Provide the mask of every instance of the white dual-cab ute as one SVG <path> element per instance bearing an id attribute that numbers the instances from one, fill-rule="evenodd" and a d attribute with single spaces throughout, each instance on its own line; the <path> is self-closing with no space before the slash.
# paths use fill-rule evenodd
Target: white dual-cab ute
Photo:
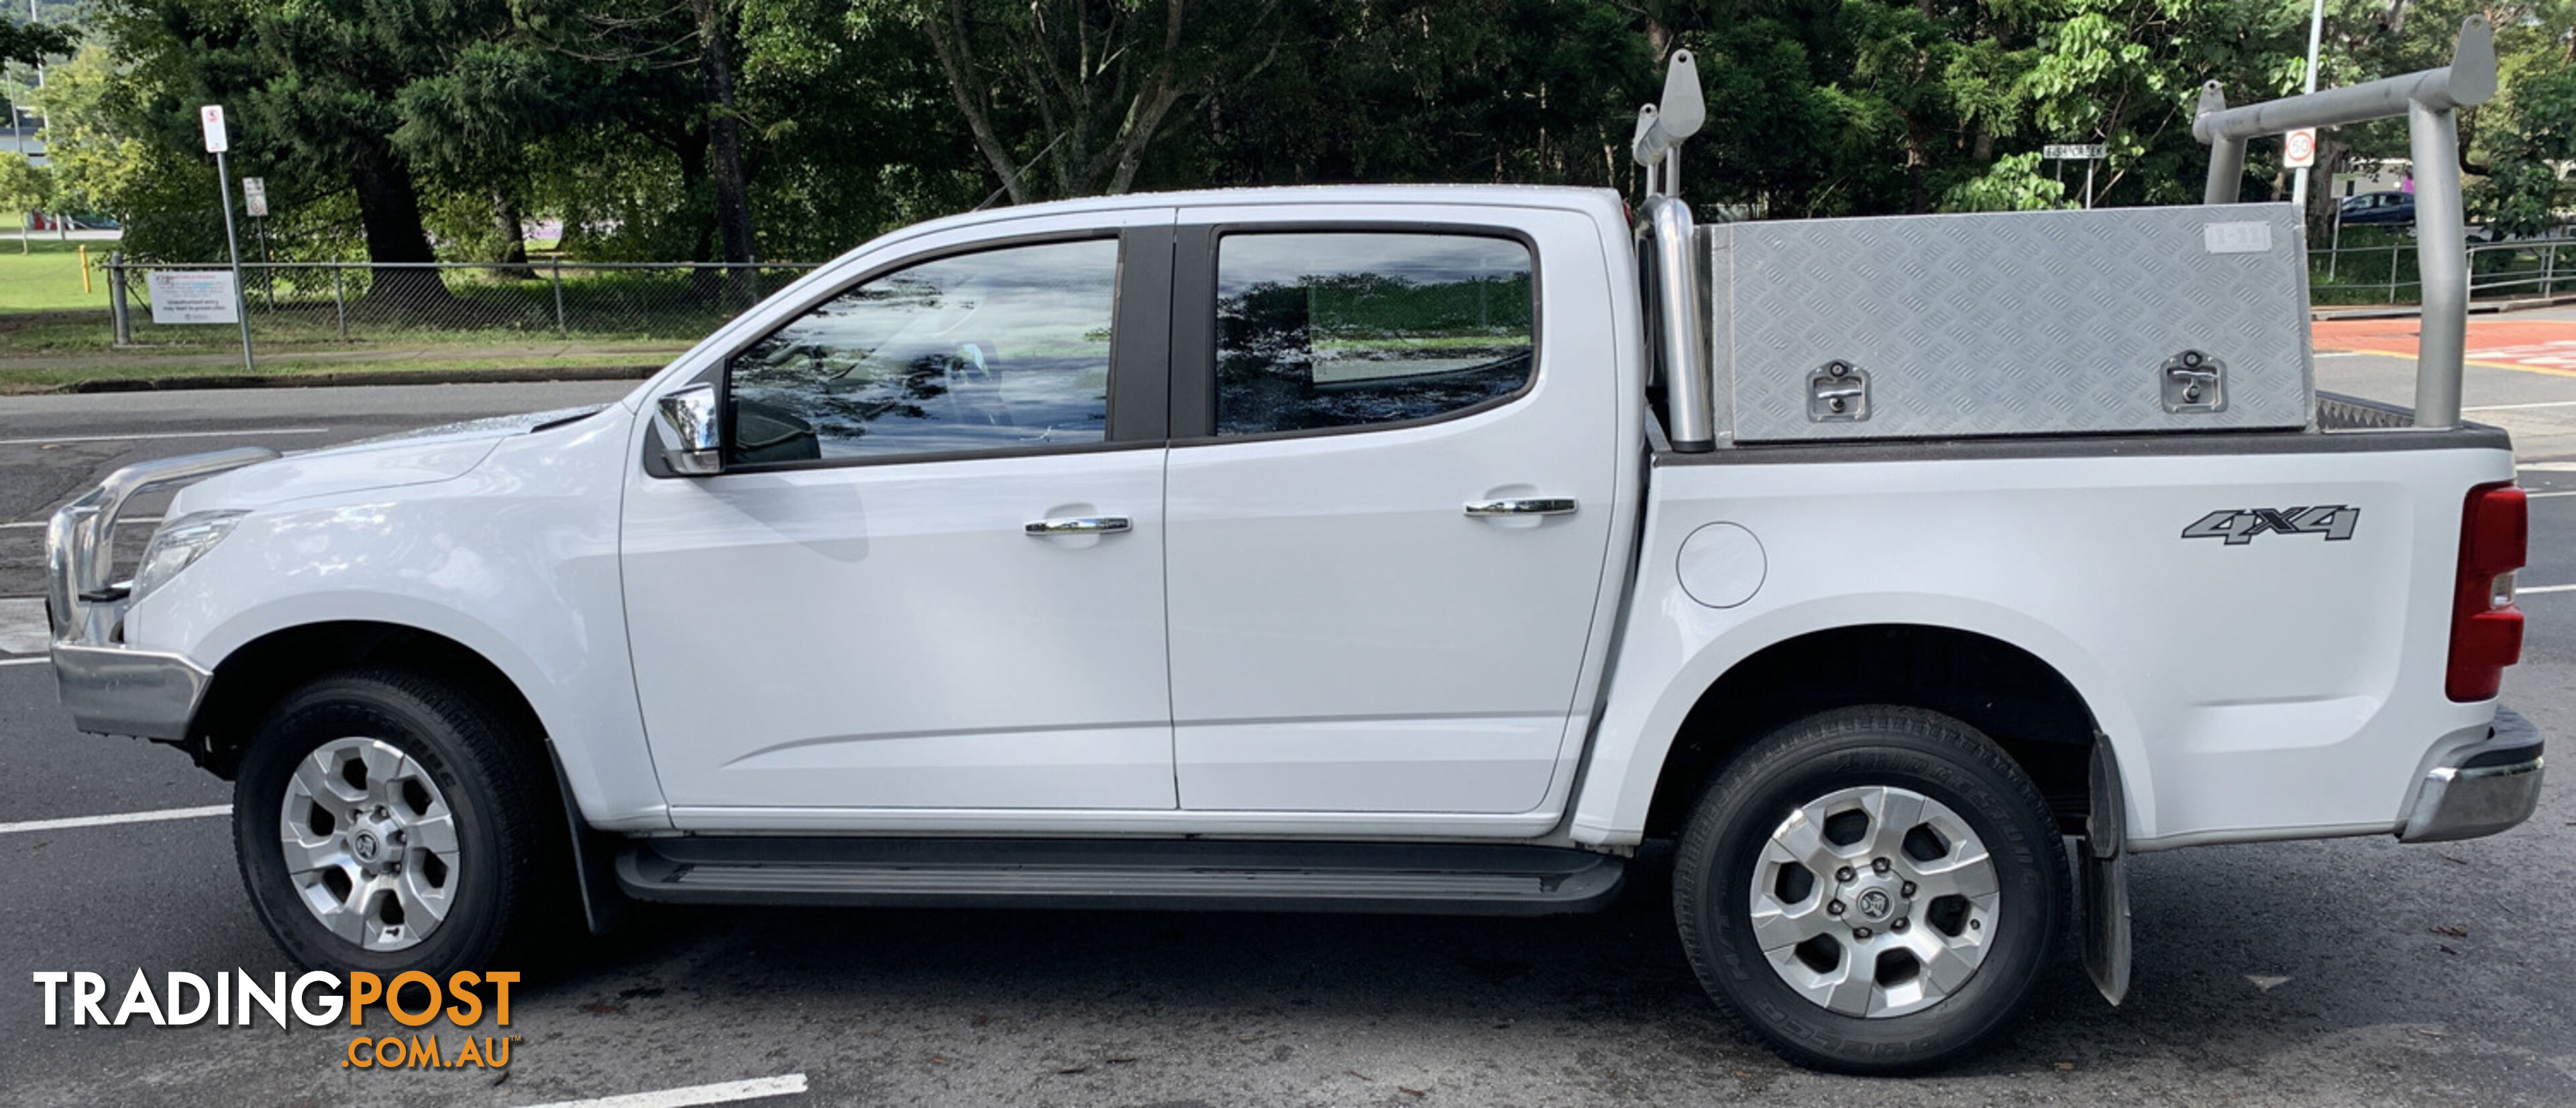
<path id="1" fill-rule="evenodd" d="M 299 962 L 377 973 L 478 967 L 566 906 L 602 928 L 626 901 L 1474 913 L 1568 913 L 1608 904 L 1639 857 L 1670 859 L 1677 932 L 1706 989 L 1787 1056 L 1821 1068 L 1884 1073 L 1944 1063 L 2002 1034 L 2066 940 L 2115 1003 L 2129 982 L 2127 855 L 2199 844 L 2366 835 L 2435 842 L 2503 831 L 2535 809 L 2542 740 L 2495 698 L 2520 645 L 2525 515 L 2505 434 L 2459 421 L 2465 277 L 2452 111 L 2492 92 L 2490 32 L 2472 19 L 2452 67 L 2248 107 L 2206 92 L 2196 131 L 2214 150 L 2204 206 L 1697 225 L 1677 193 L 1678 149 L 1701 117 L 1687 53 L 1635 137 L 1652 186 L 1634 215 L 1607 189 L 1361 186 L 1117 196 L 966 214 L 874 240 L 736 318 L 618 403 L 430 430 L 287 457 L 249 448 L 128 466 L 57 514 L 49 532 L 54 672 L 81 729 L 171 742 L 234 784 L 237 853 L 260 917 Z M 2418 403 L 2406 410 L 2314 390 L 2299 212 L 2234 200 L 2248 136 L 2399 114 L 2413 126 L 2426 294 Z M 107 537 L 135 493 L 184 483 L 136 566 L 115 566 Z"/>

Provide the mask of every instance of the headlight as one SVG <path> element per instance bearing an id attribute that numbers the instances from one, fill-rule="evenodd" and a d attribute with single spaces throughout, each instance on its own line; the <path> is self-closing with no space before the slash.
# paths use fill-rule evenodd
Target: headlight
<path id="1" fill-rule="evenodd" d="M 144 551 L 134 579 L 131 595 L 138 599 L 177 575 L 228 535 L 245 512 L 240 510 L 196 511 L 163 523 L 153 534 Z"/>

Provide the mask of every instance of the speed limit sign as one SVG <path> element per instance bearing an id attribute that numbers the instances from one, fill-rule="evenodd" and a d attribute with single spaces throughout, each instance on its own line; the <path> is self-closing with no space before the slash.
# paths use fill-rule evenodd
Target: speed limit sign
<path id="1" fill-rule="evenodd" d="M 2285 136 L 2285 148 L 2284 165 L 2289 168 L 2309 168 L 2314 165 L 2316 152 L 2316 132 L 2314 128 L 2305 128 L 2288 132 Z"/>

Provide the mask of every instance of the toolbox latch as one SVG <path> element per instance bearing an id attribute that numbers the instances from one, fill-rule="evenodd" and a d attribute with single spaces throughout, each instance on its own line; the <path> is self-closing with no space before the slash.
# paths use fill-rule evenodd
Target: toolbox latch
<path id="1" fill-rule="evenodd" d="M 1867 372 L 1840 360 L 1828 362 L 1810 373 L 1808 415 L 1812 422 L 1857 422 L 1869 417 L 1869 381 Z"/>
<path id="2" fill-rule="evenodd" d="M 2165 360 L 2158 370 L 2164 411 L 2174 414 L 2223 412 L 2226 407 L 2224 362 L 2197 350 L 2186 350 Z"/>

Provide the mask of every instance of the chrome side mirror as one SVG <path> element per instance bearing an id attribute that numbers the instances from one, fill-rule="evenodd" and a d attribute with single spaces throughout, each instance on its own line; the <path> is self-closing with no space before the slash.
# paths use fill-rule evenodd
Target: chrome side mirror
<path id="1" fill-rule="evenodd" d="M 673 470 L 684 475 L 716 474 L 722 470 L 722 439 L 716 390 L 712 384 L 696 384 L 659 397 L 655 408 L 657 428 L 663 439 L 663 457 Z"/>

